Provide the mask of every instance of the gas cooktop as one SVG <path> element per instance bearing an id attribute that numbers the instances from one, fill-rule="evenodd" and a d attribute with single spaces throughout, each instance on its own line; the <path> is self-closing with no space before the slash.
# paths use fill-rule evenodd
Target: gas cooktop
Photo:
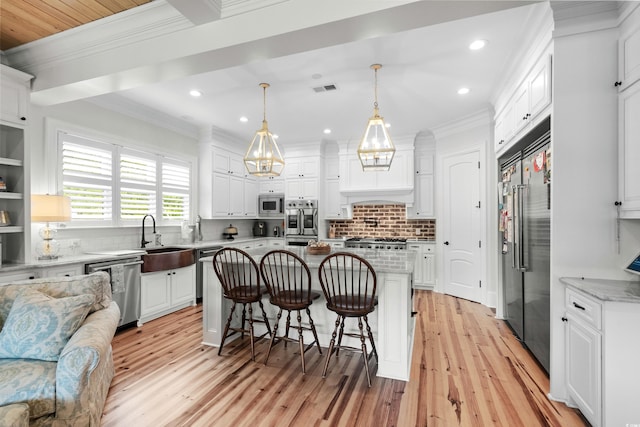
<path id="1" fill-rule="evenodd" d="M 406 249 L 406 238 L 372 238 L 353 237 L 346 240 L 345 246 L 349 248 L 362 248 L 385 249 L 395 249 L 397 250 Z"/>
<path id="2" fill-rule="evenodd" d="M 348 239 L 345 241 L 360 242 L 397 242 L 404 243 L 406 242 L 406 238 L 391 238 L 385 237 L 381 238 L 365 237 L 352 237 Z"/>

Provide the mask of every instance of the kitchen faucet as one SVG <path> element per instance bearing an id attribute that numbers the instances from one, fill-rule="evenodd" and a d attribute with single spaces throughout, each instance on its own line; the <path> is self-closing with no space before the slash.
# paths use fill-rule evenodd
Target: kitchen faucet
<path id="1" fill-rule="evenodd" d="M 143 217 L 142 222 L 142 233 L 141 244 L 141 248 L 145 248 L 147 243 L 151 243 L 151 241 L 146 241 L 145 238 L 145 221 L 147 217 L 151 218 L 153 222 L 153 231 L 154 235 L 156 232 L 156 228 L 155 219 L 152 215 L 148 214 Z"/>

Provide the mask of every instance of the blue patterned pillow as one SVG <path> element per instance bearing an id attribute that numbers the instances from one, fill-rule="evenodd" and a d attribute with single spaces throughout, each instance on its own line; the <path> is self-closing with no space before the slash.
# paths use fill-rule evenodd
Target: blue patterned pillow
<path id="1" fill-rule="evenodd" d="M 83 295 L 61 298 L 54 298 L 35 290 L 27 288 L 16 297 L 0 334 L 0 358 L 15 358 L 34 359 L 48 361 L 57 361 L 62 350 L 70 338 L 82 324 L 95 300 L 95 295 Z"/>

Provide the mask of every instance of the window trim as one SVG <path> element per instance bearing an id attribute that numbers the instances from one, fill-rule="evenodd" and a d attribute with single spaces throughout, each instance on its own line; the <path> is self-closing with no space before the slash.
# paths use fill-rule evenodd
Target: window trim
<path id="1" fill-rule="evenodd" d="M 119 161 L 121 151 L 131 152 L 154 158 L 157 165 L 156 169 L 157 179 L 156 189 L 162 192 L 161 172 L 163 162 L 167 162 L 187 166 L 190 172 L 188 198 L 189 196 L 188 220 L 195 218 L 196 206 L 198 166 L 197 157 L 156 149 L 136 141 L 125 140 L 120 137 L 47 117 L 45 117 L 45 133 L 47 140 L 55 143 L 46 144 L 46 158 L 57 158 L 55 166 L 44 160 L 45 175 L 48 179 L 46 192 L 53 194 L 61 194 L 63 190 L 62 161 L 61 141 L 58 137 L 59 132 L 71 135 L 94 142 L 98 145 L 109 145 L 114 147 L 114 160 L 112 164 L 112 170 L 114 182 L 113 190 L 114 194 L 112 205 L 113 215 L 112 220 L 76 220 L 65 223 L 66 228 L 72 229 L 89 228 L 113 228 L 139 226 L 139 219 L 131 220 L 120 220 L 120 176 Z M 155 220 L 158 226 L 179 226 L 183 220 L 164 219 L 161 212 L 162 206 L 162 197 L 157 197 L 156 203 L 160 210 Z"/>

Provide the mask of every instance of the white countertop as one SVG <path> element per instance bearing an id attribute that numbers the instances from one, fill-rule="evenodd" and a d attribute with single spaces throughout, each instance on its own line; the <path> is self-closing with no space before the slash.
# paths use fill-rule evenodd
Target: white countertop
<path id="1" fill-rule="evenodd" d="M 615 280 L 607 279 L 590 278 L 562 277 L 560 281 L 602 301 L 622 302 L 633 303 L 640 303 L 640 281 Z"/>
<path id="2" fill-rule="evenodd" d="M 341 252 L 348 252 L 356 254 L 368 261 L 374 268 L 378 272 L 407 274 L 413 272 L 416 254 L 415 251 L 381 250 L 377 249 L 348 248 L 338 250 Z M 293 246 L 286 249 L 301 257 L 311 269 L 318 268 L 320 264 L 327 255 L 309 255 L 306 250 L 306 247 L 299 247 Z M 255 261 L 259 263 L 261 258 L 268 252 L 275 249 L 266 247 L 247 250 L 246 252 L 253 257 Z M 202 262 L 211 262 L 213 256 L 199 259 Z"/>
<path id="3" fill-rule="evenodd" d="M 34 269 L 62 266 L 72 264 L 85 264 L 117 259 L 123 259 L 135 256 L 140 256 L 145 253 L 145 249 L 136 248 L 131 249 L 122 249 L 87 251 L 83 254 L 65 256 L 61 256 L 55 260 L 35 260 L 31 262 L 21 263 L 5 263 L 0 268 L 0 273 L 12 272 L 16 271 Z M 237 243 L 267 239 L 277 239 L 284 240 L 284 238 L 268 237 L 247 237 L 245 238 L 237 238 L 232 241 L 224 239 L 204 241 L 199 241 L 188 244 L 169 244 L 163 245 L 169 247 L 179 247 L 199 249 L 217 246 L 224 246 L 233 243 Z M 149 245 L 149 249 L 154 248 Z"/>

